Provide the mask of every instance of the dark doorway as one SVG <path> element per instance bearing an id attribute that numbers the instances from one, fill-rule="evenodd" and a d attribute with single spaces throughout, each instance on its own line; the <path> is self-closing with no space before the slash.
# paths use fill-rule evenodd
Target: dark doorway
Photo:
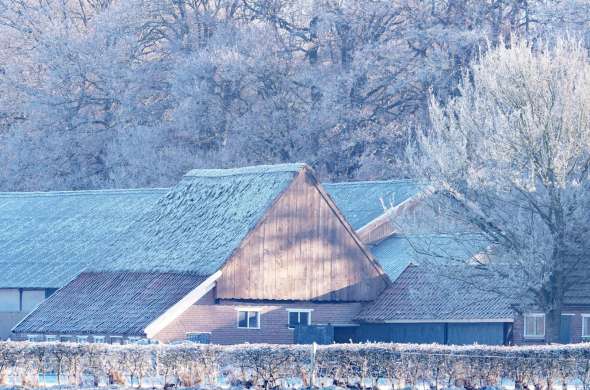
<path id="1" fill-rule="evenodd" d="M 560 342 L 564 344 L 567 344 L 572 342 L 571 335 L 571 320 L 573 316 L 571 315 L 563 315 L 562 313 L 561 317 L 560 326 Z"/>
<path id="2" fill-rule="evenodd" d="M 356 331 L 359 326 L 334 326 L 334 343 L 346 343 L 355 342 L 357 338 Z"/>

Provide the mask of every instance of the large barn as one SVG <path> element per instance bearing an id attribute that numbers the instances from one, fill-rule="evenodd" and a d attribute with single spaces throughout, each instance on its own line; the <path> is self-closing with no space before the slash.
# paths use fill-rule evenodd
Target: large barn
<path id="1" fill-rule="evenodd" d="M 86 342 L 121 342 L 137 340 L 171 342 L 186 340 L 224 344 L 247 342 L 283 343 L 372 341 L 504 344 L 544 341 L 543 318 L 536 313 L 516 315 L 506 300 L 478 291 L 450 284 L 416 260 L 415 238 L 401 230 L 395 219 L 412 212 L 429 195 L 426 185 L 406 180 L 320 184 L 311 169 L 303 163 L 233 169 L 195 170 L 190 172 L 172 189 L 60 192 L 27 194 L 9 193 L 0 195 L 4 212 L 0 263 L 6 271 L 0 278 L 0 319 L 5 327 L 2 336 L 38 340 L 74 340 Z M 564 341 L 583 340 L 584 303 L 577 304 L 564 327 Z M 432 245 L 452 251 L 442 237 L 434 237 Z M 11 336 L 7 330 L 18 322 Z"/>

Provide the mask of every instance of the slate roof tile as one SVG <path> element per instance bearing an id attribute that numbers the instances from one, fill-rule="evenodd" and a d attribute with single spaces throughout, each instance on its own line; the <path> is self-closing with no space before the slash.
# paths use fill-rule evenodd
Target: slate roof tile
<path id="1" fill-rule="evenodd" d="M 457 283 L 451 284 L 423 266 L 409 265 L 393 283 L 375 301 L 364 308 L 358 316 L 357 320 L 372 322 L 395 321 L 424 321 L 493 320 L 513 318 L 514 314 L 508 301 L 491 293 L 485 293 Z"/>
<path id="2" fill-rule="evenodd" d="M 144 336 L 145 327 L 205 280 L 206 276 L 166 273 L 115 272 L 84 272 L 42 303 L 13 330 L 18 333 L 122 335 L 133 336 Z"/>

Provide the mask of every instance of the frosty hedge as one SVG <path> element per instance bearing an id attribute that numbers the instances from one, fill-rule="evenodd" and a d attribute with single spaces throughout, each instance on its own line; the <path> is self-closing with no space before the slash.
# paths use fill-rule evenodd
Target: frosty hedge
<path id="1" fill-rule="evenodd" d="M 1 342 L 0 346 L 0 379 L 5 382 L 16 380 L 24 385 L 35 386 L 49 373 L 57 374 L 60 384 L 74 385 L 107 383 L 125 385 L 174 385 L 188 387 L 214 385 L 222 378 L 230 383 L 247 387 L 280 388 L 296 380 L 303 387 L 317 386 L 327 380 L 338 385 L 357 387 L 372 387 L 384 382 L 400 387 L 425 382 L 437 387 L 460 386 L 470 388 L 479 388 L 496 385 L 500 378 L 511 378 L 518 386 L 530 386 L 545 388 L 561 381 L 575 381 L 585 388 L 590 388 L 590 345 L 507 347 L 422 345 L 400 344 L 352 344 L 321 346 L 300 345 L 294 346 L 264 345 L 217 346 L 213 345 L 124 345 L 53 343 Z"/>

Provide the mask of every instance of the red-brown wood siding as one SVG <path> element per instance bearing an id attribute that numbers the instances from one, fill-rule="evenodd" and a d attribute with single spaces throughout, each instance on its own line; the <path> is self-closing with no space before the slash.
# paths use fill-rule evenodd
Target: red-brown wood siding
<path id="1" fill-rule="evenodd" d="M 314 177 L 304 169 L 270 209 L 256 228 L 249 234 L 240 247 L 222 269 L 222 275 L 217 284 L 217 297 L 227 299 L 311 300 L 318 301 L 366 301 L 374 299 L 385 287 L 387 282 L 380 269 L 370 257 L 326 195 L 320 190 Z"/>

